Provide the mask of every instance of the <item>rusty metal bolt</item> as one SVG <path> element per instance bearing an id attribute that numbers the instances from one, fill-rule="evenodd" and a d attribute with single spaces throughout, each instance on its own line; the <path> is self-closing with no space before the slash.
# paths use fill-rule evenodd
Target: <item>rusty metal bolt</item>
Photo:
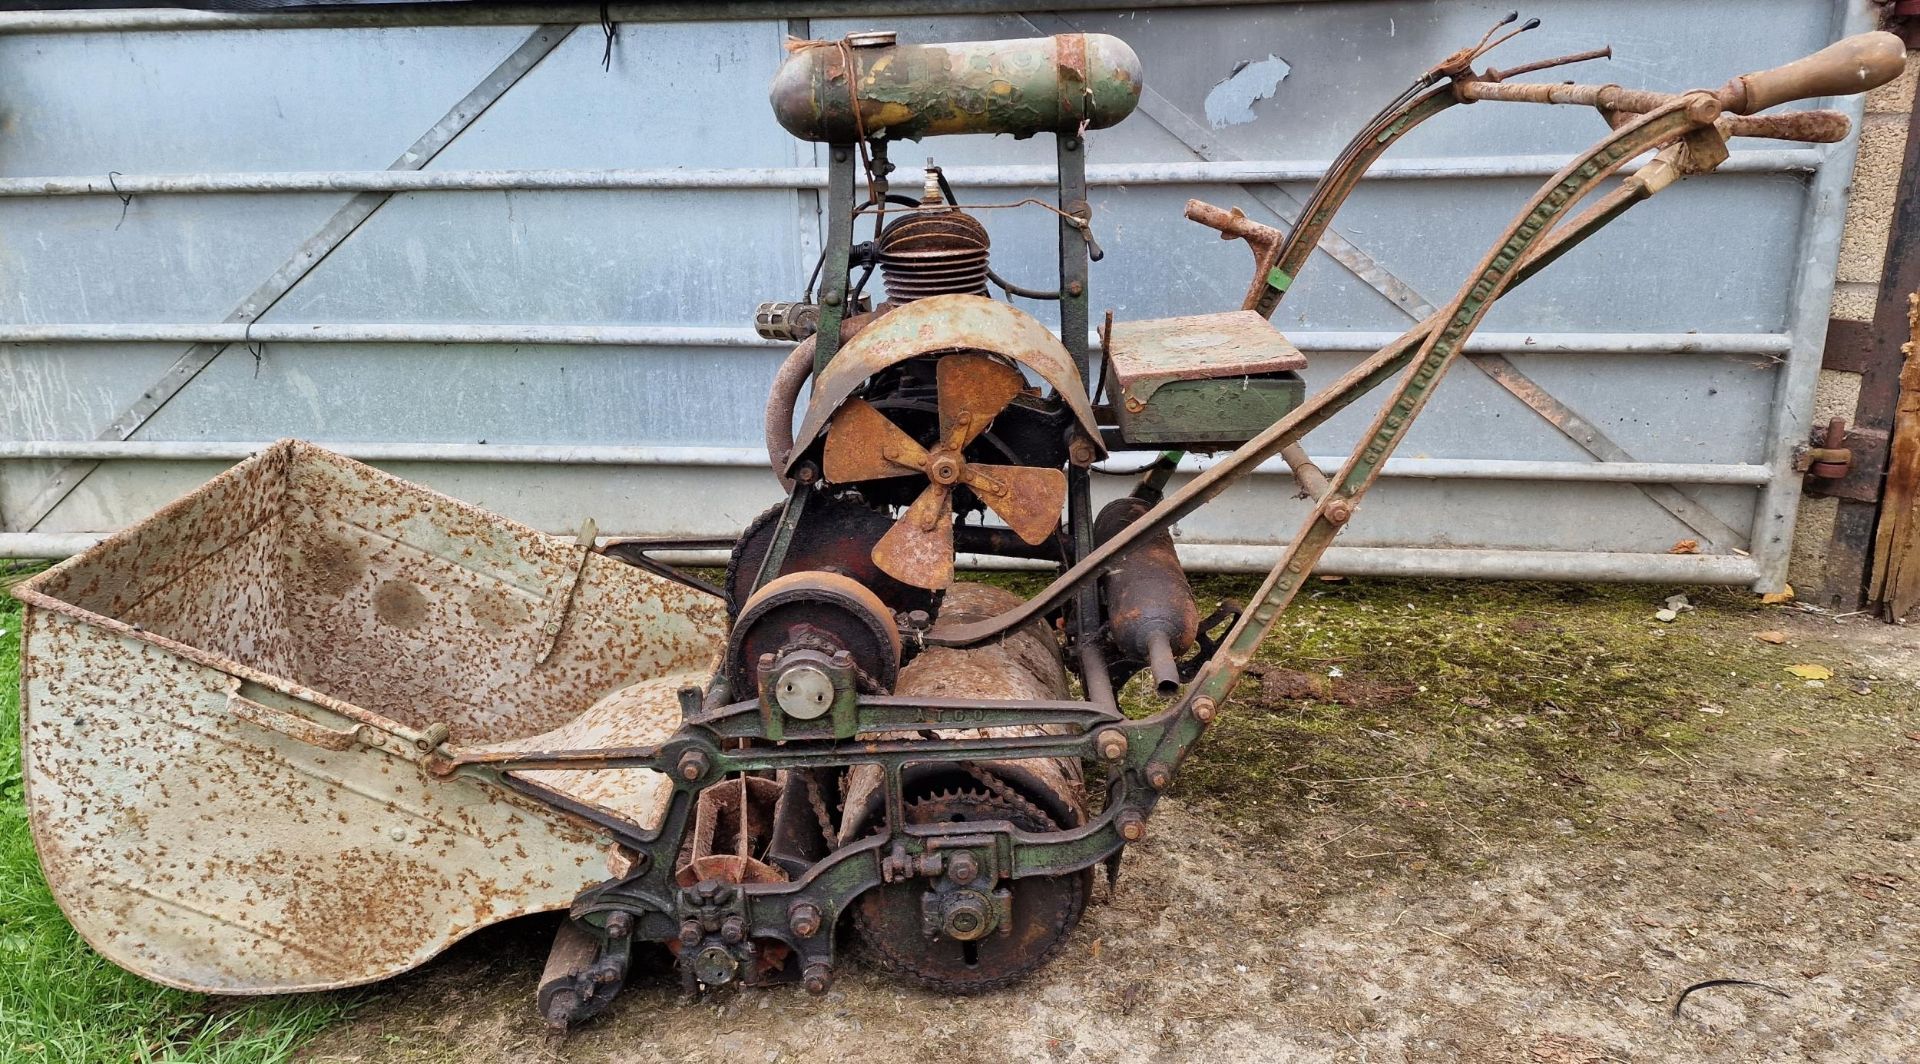
<path id="1" fill-rule="evenodd" d="M 1115 821 L 1122 838 L 1129 842 L 1137 842 L 1144 838 L 1145 832 L 1145 816 L 1135 811 L 1127 811 L 1119 815 Z"/>
<path id="2" fill-rule="evenodd" d="M 1209 724 L 1214 720 L 1217 711 L 1215 701 L 1209 697 L 1202 696 L 1194 700 L 1191 710 L 1195 719 L 1204 724 Z"/>
<path id="3" fill-rule="evenodd" d="M 1125 400 L 1126 409 L 1133 413 L 1137 413 L 1143 411 L 1146 405 L 1144 401 L 1136 396 L 1128 396 Z"/>
<path id="4" fill-rule="evenodd" d="M 977 861 L 973 854 L 963 851 L 952 856 L 948 863 L 947 874 L 952 881 L 963 885 L 971 883 L 978 877 L 980 869 Z"/>
<path id="5" fill-rule="evenodd" d="M 954 453 L 937 453 L 930 458 L 925 468 L 926 475 L 937 484 L 952 484 L 958 481 L 964 468 L 960 457 Z"/>
<path id="6" fill-rule="evenodd" d="M 833 976 L 831 967 L 823 963 L 814 963 L 805 969 L 803 975 L 803 984 L 808 992 L 817 996 L 825 994 L 831 988 Z"/>
<path id="7" fill-rule="evenodd" d="M 726 917 L 721 926 L 720 933 L 722 940 L 730 944 L 738 943 L 746 939 L 747 926 L 743 917 L 738 914 L 734 914 Z"/>
<path id="8" fill-rule="evenodd" d="M 803 484 L 812 484 L 819 477 L 819 469 L 811 462 L 804 462 L 794 468 L 794 478 L 796 482 Z"/>
<path id="9" fill-rule="evenodd" d="M 1690 120 L 1701 126 L 1711 125 L 1722 115 L 1723 109 L 1718 100 L 1708 93 L 1692 93 L 1687 102 L 1686 111 Z"/>
<path id="10" fill-rule="evenodd" d="M 679 941 L 683 948 L 690 949 L 698 946 L 704 937 L 704 931 L 697 920 L 689 919 L 682 923 L 679 934 Z"/>
<path id="11" fill-rule="evenodd" d="M 821 924 L 821 914 L 817 906 L 806 902 L 798 902 L 790 910 L 790 928 L 794 934 L 803 937 L 810 937 L 818 932 Z"/>
<path id="12" fill-rule="evenodd" d="M 1068 282 L 1067 289 L 1067 293 L 1071 296 L 1078 296 L 1084 293 L 1084 287 L 1082 283 L 1078 281 Z"/>
<path id="13" fill-rule="evenodd" d="M 632 932 L 633 918 L 630 913 L 622 912 L 613 912 L 606 921 L 606 933 L 613 938 L 625 938 Z"/>
<path id="14" fill-rule="evenodd" d="M 942 930 L 949 938 L 961 941 L 973 941 L 985 936 L 992 928 L 992 922 L 986 900 L 975 892 L 963 892 L 948 903 L 943 919 Z"/>
<path id="15" fill-rule="evenodd" d="M 1337 499 L 1328 503 L 1323 512 L 1327 520 L 1335 524 L 1344 524 L 1351 518 L 1353 510 L 1352 504 L 1344 499 Z"/>
<path id="16" fill-rule="evenodd" d="M 1096 738 L 1096 749 L 1102 759 L 1109 762 L 1118 762 L 1126 757 L 1129 747 L 1127 735 L 1118 728 L 1106 728 Z"/>
<path id="17" fill-rule="evenodd" d="M 690 782 L 698 780 L 706 774 L 710 766 L 710 762 L 704 753 L 697 750 L 690 750 L 681 757 L 678 763 L 678 770 L 682 778 Z"/>
<path id="18" fill-rule="evenodd" d="M 1068 446 L 1069 459 L 1072 465 L 1080 468 L 1089 465 L 1096 459 L 1096 452 L 1092 442 L 1076 432 L 1069 441 Z"/>
<path id="19" fill-rule="evenodd" d="M 1168 766 L 1160 762 L 1153 762 L 1146 767 L 1146 778 L 1149 785 L 1156 790 L 1163 790 L 1171 783 L 1171 772 Z"/>

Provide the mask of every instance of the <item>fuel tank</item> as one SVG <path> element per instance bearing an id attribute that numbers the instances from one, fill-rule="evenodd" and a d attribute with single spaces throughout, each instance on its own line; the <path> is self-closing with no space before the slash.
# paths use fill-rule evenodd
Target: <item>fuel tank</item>
<path id="1" fill-rule="evenodd" d="M 775 75 L 769 97 L 778 122 L 796 138 L 848 145 L 862 138 L 918 140 L 932 134 L 1007 134 L 1022 138 L 1045 132 L 1066 135 L 1114 126 L 1135 110 L 1143 88 L 1139 59 L 1124 41 L 1107 34 L 1065 34 L 1042 38 L 938 44 L 897 44 L 890 34 L 863 34 L 848 41 L 800 41 Z"/>

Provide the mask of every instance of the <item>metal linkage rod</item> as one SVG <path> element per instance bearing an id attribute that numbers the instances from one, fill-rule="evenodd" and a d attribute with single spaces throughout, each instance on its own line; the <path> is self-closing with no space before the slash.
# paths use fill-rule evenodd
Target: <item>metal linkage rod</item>
<path id="1" fill-rule="evenodd" d="M 1329 479 L 1321 468 L 1306 453 L 1300 444 L 1292 443 L 1280 449 L 1280 455 L 1290 470 L 1305 496 L 1317 501 L 1326 495 L 1330 486 Z"/>

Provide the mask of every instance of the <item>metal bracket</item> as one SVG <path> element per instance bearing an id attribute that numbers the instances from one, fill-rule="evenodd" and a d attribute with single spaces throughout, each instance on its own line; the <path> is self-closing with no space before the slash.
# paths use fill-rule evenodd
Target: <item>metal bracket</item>
<path id="1" fill-rule="evenodd" d="M 1889 432 L 1848 425 L 1844 419 L 1836 418 L 1815 432 L 1809 443 L 1795 449 L 1793 471 L 1805 474 L 1805 494 L 1869 503 L 1878 502 L 1890 444 Z"/>

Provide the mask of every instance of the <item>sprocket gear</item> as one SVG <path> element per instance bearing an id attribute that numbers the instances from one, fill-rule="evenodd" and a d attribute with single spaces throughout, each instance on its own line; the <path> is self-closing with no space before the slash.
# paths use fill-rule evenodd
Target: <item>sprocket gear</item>
<path id="1" fill-rule="evenodd" d="M 911 879 L 876 887 L 862 895 L 853 907 L 855 930 L 878 968 L 907 976 L 926 988 L 947 993 L 976 993 L 1011 985 L 1045 965 L 1062 949 L 1084 913 L 1092 888 L 1092 870 L 1055 877 L 1027 877 L 1003 883 L 1012 891 L 1012 927 L 968 943 L 926 934 L 921 905 L 926 881 Z M 1030 801 L 1012 800 L 975 783 L 926 795 L 907 802 L 906 814 L 909 824 L 1005 820 L 1026 831 L 1055 831 L 1059 825 Z"/>

